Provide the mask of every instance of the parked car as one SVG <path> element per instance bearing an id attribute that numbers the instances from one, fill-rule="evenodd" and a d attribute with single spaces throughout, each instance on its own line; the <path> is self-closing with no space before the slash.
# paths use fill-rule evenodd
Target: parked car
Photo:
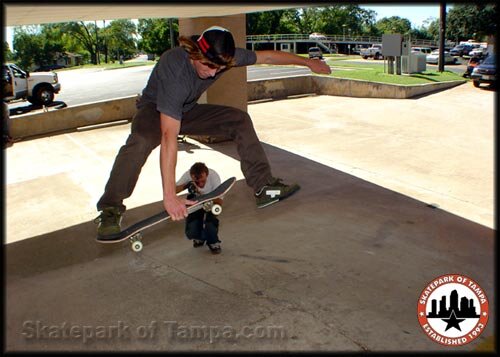
<path id="1" fill-rule="evenodd" d="M 472 57 L 475 56 L 479 57 L 483 57 L 487 55 L 487 48 L 483 47 L 477 47 L 470 51 L 468 55 Z"/>
<path id="2" fill-rule="evenodd" d="M 382 44 L 373 44 L 371 47 L 362 49 L 360 50 L 360 54 L 363 59 L 371 58 L 378 59 L 383 59 L 382 50 Z"/>
<path id="3" fill-rule="evenodd" d="M 474 68 L 478 66 L 481 62 L 481 58 L 477 56 L 473 56 L 469 59 L 465 73 L 463 75 L 464 78 L 470 77 Z"/>
<path id="4" fill-rule="evenodd" d="M 46 72 L 55 70 L 60 69 L 66 68 L 66 66 L 57 64 L 54 64 L 50 65 L 42 65 L 33 71 L 38 72 Z"/>
<path id="5" fill-rule="evenodd" d="M 318 33 L 313 33 L 309 35 L 309 39 L 312 40 L 326 40 L 326 36 L 324 34 Z"/>
<path id="6" fill-rule="evenodd" d="M 360 46 L 362 45 L 357 45 L 352 48 L 351 49 L 351 54 L 357 54 L 359 55 L 361 51 L 364 47 Z"/>
<path id="7" fill-rule="evenodd" d="M 438 64 L 439 60 L 439 50 L 435 50 L 430 53 L 430 54 L 426 56 L 426 63 L 433 64 Z M 450 54 L 450 52 L 445 51 L 444 54 L 445 64 L 456 64 L 457 60 L 457 59 Z"/>
<path id="8" fill-rule="evenodd" d="M 453 56 L 460 56 L 469 55 L 469 52 L 474 49 L 472 45 L 468 45 L 462 44 L 463 45 L 458 45 L 454 47 L 454 48 L 450 50 L 450 54 Z"/>
<path id="9" fill-rule="evenodd" d="M 323 55 L 321 49 L 318 47 L 312 47 L 308 49 L 309 58 L 316 58 L 323 59 Z"/>
<path id="10" fill-rule="evenodd" d="M 431 48 L 427 47 L 412 47 L 411 50 L 412 53 L 428 54 L 431 54 L 432 50 Z"/>
<path id="11" fill-rule="evenodd" d="M 478 87 L 483 83 L 487 83 L 492 85 L 496 84 L 496 55 L 491 54 L 484 61 L 474 68 L 471 75 L 471 79 L 473 80 L 473 86 Z"/>
<path id="12" fill-rule="evenodd" d="M 61 90 L 61 84 L 59 83 L 57 73 L 53 72 L 46 72 L 30 73 L 23 70 L 14 64 L 8 63 L 2 65 L 3 99 L 6 102 L 17 100 L 27 100 L 33 104 L 38 105 L 48 105 L 52 103 L 54 99 L 54 95 Z"/>

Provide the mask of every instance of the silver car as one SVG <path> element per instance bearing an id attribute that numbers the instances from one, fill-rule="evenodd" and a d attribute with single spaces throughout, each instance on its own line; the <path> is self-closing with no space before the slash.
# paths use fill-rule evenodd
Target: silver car
<path id="1" fill-rule="evenodd" d="M 323 55 L 321 49 L 318 47 L 312 47 L 308 49 L 309 58 L 316 58 L 323 59 Z"/>
<path id="2" fill-rule="evenodd" d="M 427 55 L 426 58 L 426 63 L 433 64 L 438 64 L 439 58 L 439 50 L 434 50 L 434 51 Z M 458 60 L 447 51 L 444 52 L 445 64 L 455 64 Z"/>

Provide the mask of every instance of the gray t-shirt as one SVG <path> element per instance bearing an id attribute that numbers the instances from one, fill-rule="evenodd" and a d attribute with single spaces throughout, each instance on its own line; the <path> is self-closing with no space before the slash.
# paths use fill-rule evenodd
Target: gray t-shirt
<path id="1" fill-rule="evenodd" d="M 176 119 L 181 121 L 183 113 L 193 109 L 201 95 L 225 72 L 224 70 L 216 74 L 214 78 L 203 79 L 199 78 L 190 60 L 187 52 L 182 47 L 177 47 L 163 53 L 153 70 L 148 81 L 147 85 L 143 91 L 141 99 L 138 104 L 139 108 L 146 103 L 155 103 L 158 111 L 163 113 Z M 236 48 L 235 57 L 236 67 L 251 65 L 256 63 L 256 52 L 240 48 Z"/>

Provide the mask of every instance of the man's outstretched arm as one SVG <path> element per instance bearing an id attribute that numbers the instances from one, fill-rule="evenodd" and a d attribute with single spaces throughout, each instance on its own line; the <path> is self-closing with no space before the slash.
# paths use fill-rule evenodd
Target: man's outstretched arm
<path id="1" fill-rule="evenodd" d="M 180 121 L 179 121 L 162 113 L 160 115 L 162 135 L 160 149 L 160 167 L 162 179 L 163 195 L 163 201 L 165 209 L 174 221 L 182 219 L 188 216 L 186 205 L 192 204 L 195 202 L 179 198 L 176 194 L 175 170 L 177 161 L 177 136 L 180 130 Z"/>
<path id="2" fill-rule="evenodd" d="M 297 65 L 306 66 L 310 68 L 314 73 L 323 74 L 330 74 L 331 70 L 329 66 L 324 62 L 320 60 L 316 59 L 311 59 L 303 57 L 287 52 L 279 51 L 268 50 L 264 51 L 256 51 L 257 59 L 256 64 L 286 65 Z"/>

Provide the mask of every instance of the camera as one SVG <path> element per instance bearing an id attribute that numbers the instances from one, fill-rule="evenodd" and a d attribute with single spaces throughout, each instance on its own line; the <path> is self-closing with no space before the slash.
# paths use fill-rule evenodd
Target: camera
<path id="1" fill-rule="evenodd" d="M 188 189 L 189 194 L 197 194 L 197 189 L 195 184 L 192 181 L 190 182 L 186 185 L 187 191 Z"/>

